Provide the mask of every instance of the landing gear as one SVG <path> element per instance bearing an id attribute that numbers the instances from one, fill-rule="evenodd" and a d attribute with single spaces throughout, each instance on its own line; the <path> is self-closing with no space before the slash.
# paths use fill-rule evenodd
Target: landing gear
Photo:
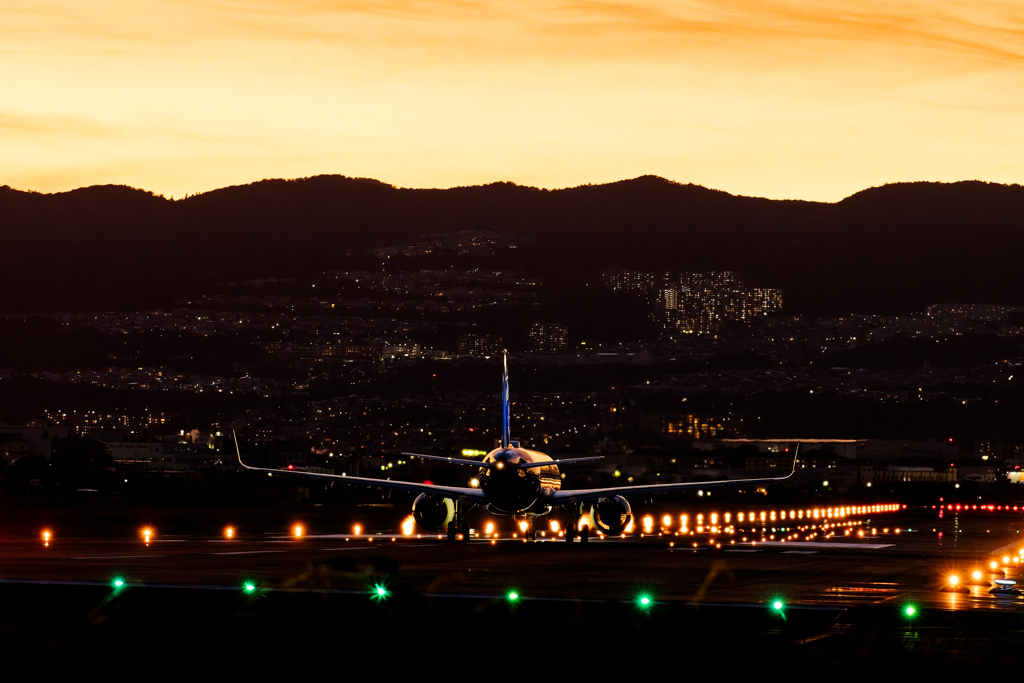
<path id="1" fill-rule="evenodd" d="M 580 527 L 580 521 L 583 512 L 583 508 L 582 504 L 574 505 L 565 508 L 570 516 L 570 521 L 565 531 L 565 539 L 567 543 L 573 543 L 577 536 L 578 536 L 581 543 L 588 543 L 589 527 L 585 524 Z"/>
<path id="2" fill-rule="evenodd" d="M 463 510 L 463 506 L 456 500 L 453 520 L 447 526 L 447 540 L 452 543 L 458 540 L 461 533 L 461 541 L 469 541 L 469 523 L 462 518 L 464 512 L 469 512 L 473 506 L 469 506 L 469 510 Z"/>

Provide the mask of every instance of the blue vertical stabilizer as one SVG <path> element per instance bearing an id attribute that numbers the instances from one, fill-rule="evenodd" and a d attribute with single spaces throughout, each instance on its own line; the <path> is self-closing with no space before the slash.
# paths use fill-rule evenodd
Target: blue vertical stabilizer
<path id="1" fill-rule="evenodd" d="M 502 440 L 501 444 L 503 449 L 509 448 L 511 444 L 510 433 L 510 405 L 509 384 L 508 371 L 507 350 L 503 352 L 503 363 L 504 367 L 502 385 L 501 401 L 502 405 Z"/>

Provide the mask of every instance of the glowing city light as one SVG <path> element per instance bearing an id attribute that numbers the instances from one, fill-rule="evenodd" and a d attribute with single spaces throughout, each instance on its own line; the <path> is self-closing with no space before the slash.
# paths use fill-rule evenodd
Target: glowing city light
<path id="1" fill-rule="evenodd" d="M 560 526 L 559 522 L 555 520 L 551 520 L 549 525 L 550 529 L 553 533 L 558 533 L 560 530 Z M 494 525 L 490 525 L 492 529 Z M 490 530 L 487 532 L 490 533 Z"/>
<path id="2" fill-rule="evenodd" d="M 521 532 L 525 533 L 528 530 L 529 526 L 529 522 L 526 520 L 521 520 L 518 522 L 518 526 Z"/>
<path id="3" fill-rule="evenodd" d="M 654 518 L 650 515 L 646 515 L 642 518 L 642 522 L 643 528 L 645 533 L 652 533 L 654 524 Z"/>

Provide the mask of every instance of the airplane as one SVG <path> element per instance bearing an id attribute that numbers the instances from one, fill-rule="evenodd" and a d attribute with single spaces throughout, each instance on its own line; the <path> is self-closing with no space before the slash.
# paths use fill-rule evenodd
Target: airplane
<path id="1" fill-rule="evenodd" d="M 448 540 L 469 539 L 469 526 L 464 517 L 474 508 L 481 505 L 493 514 L 525 519 L 529 522 L 527 538 L 536 539 L 534 520 L 552 513 L 555 508 L 563 508 L 573 520 L 565 532 L 565 542 L 587 542 L 591 525 L 603 535 L 619 536 L 632 522 L 632 512 L 626 495 L 646 496 L 696 488 L 705 489 L 717 486 L 775 482 L 787 479 L 795 473 L 799 443 L 794 454 L 793 467 L 788 474 L 778 477 L 624 486 L 577 490 L 561 490 L 562 479 L 558 466 L 600 460 L 603 456 L 554 459 L 543 453 L 524 448 L 510 437 L 510 406 L 507 350 L 503 354 L 503 371 L 501 401 L 502 436 L 499 447 L 491 451 L 481 460 L 412 453 L 402 455 L 478 468 L 479 487 L 460 487 L 342 475 L 253 467 L 242 462 L 236 436 L 235 443 L 239 463 L 245 470 L 329 481 L 346 485 L 419 493 L 412 506 L 412 514 L 419 527 L 438 532 L 447 531 Z M 587 503 L 590 507 L 588 520 L 581 525 Z"/>

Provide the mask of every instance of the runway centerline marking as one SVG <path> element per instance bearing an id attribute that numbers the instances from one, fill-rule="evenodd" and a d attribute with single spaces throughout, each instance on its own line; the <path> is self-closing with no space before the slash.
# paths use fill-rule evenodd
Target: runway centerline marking
<path id="1" fill-rule="evenodd" d="M 283 553 L 287 551 L 281 550 L 258 550 L 256 551 L 235 551 L 227 552 L 205 553 L 211 555 L 241 555 L 256 554 L 279 553 Z"/>
<path id="2" fill-rule="evenodd" d="M 146 555 L 139 555 L 103 556 L 85 556 L 73 557 L 67 558 L 74 560 L 97 559 L 120 559 L 143 558 L 156 558 L 167 557 L 166 555 L 154 554 L 152 555 L 148 554 Z"/>

